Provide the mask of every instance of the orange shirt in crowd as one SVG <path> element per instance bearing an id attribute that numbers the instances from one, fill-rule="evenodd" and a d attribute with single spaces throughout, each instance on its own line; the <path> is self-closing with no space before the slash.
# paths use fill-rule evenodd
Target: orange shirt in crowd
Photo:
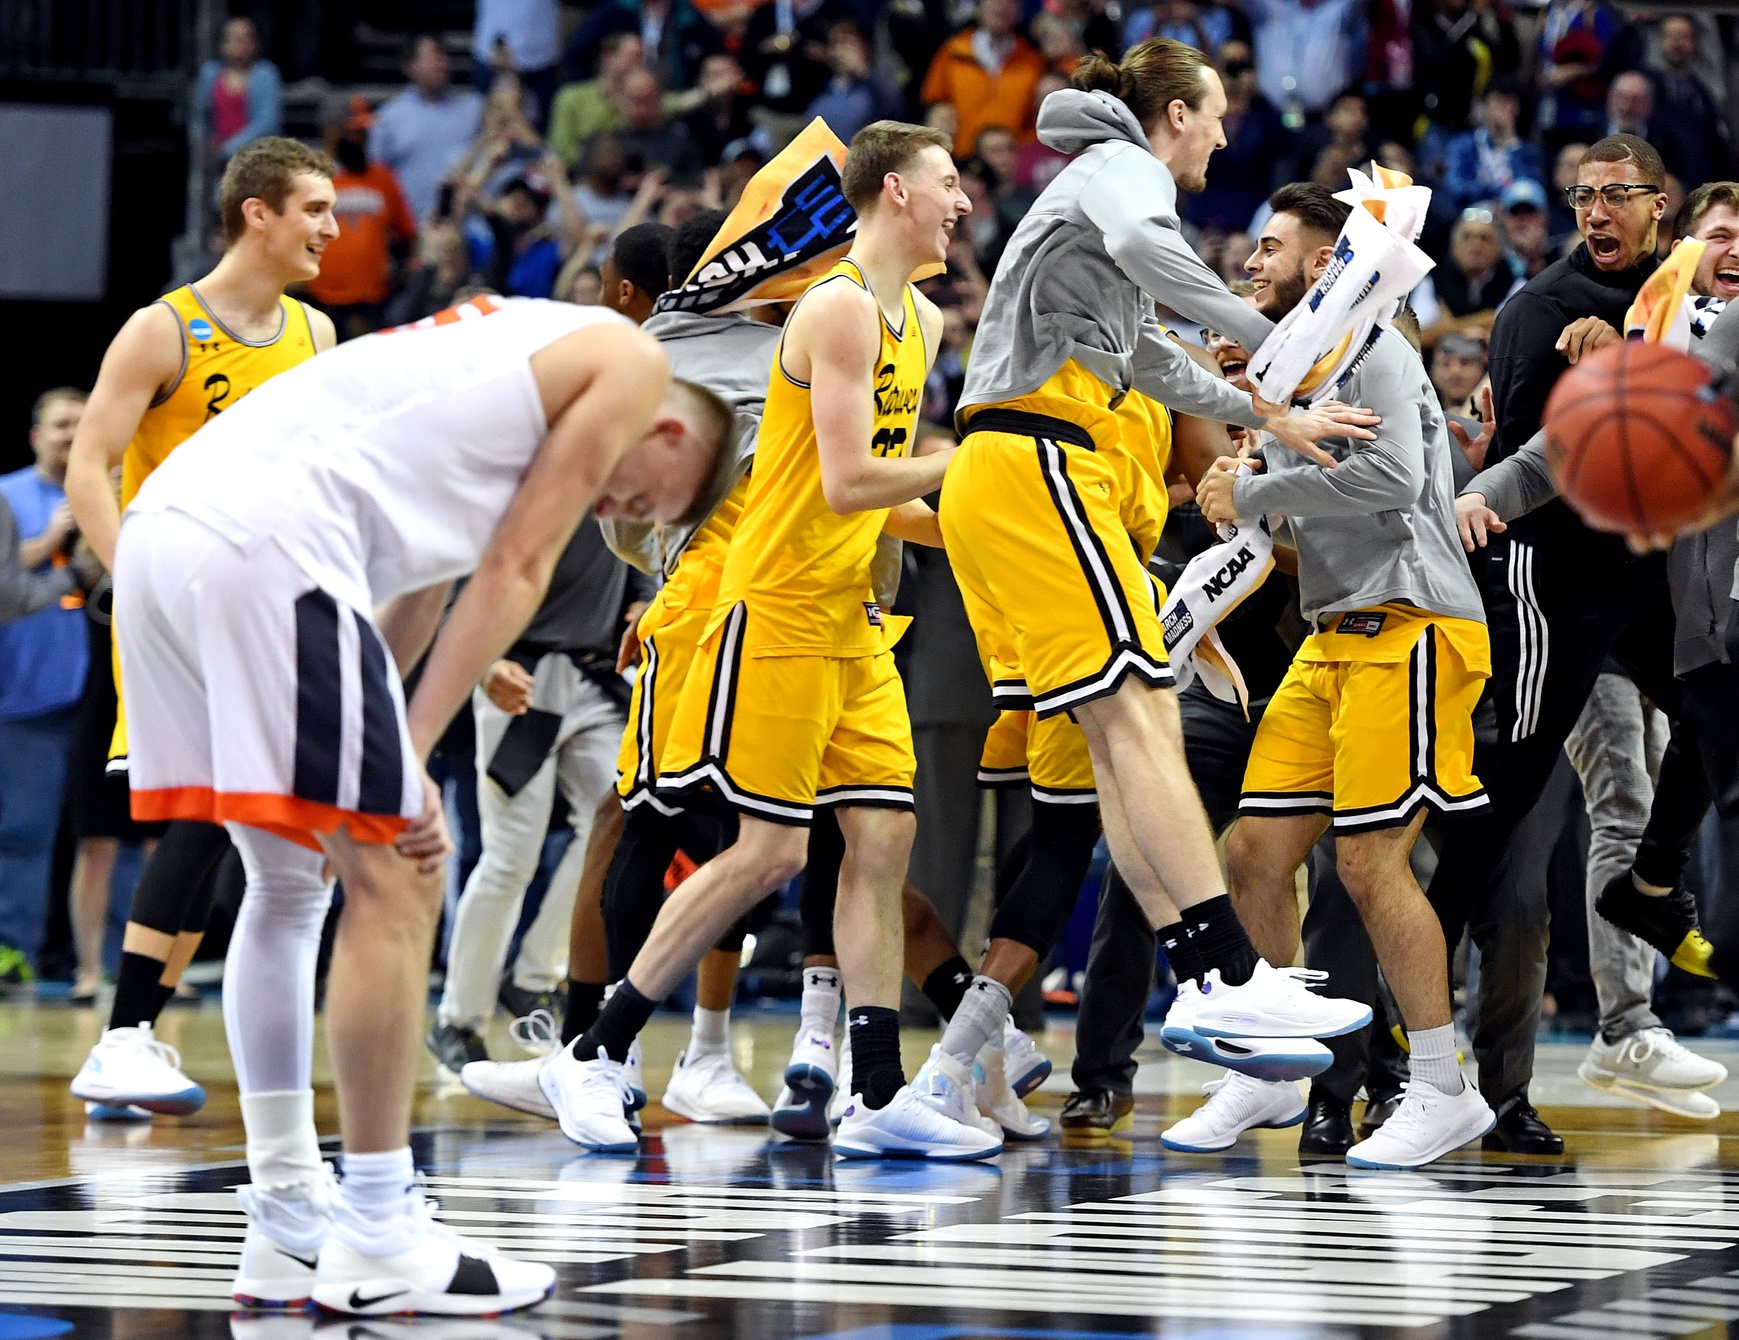
<path id="1" fill-rule="evenodd" d="M 955 158 L 962 159 L 971 156 L 979 133 L 990 126 L 1007 128 L 1022 142 L 1034 138 L 1033 90 L 1046 70 L 1044 58 L 1030 43 L 1016 34 L 1013 48 L 999 73 L 994 74 L 981 65 L 973 52 L 973 29 L 966 29 L 948 40 L 932 60 L 920 93 L 923 103 L 950 102 L 956 110 L 959 124 L 955 144 Z"/>
<path id="2" fill-rule="evenodd" d="M 390 242 L 395 238 L 408 241 L 416 236 L 416 223 L 407 206 L 394 173 L 383 163 L 371 163 L 362 174 L 341 169 L 332 180 L 336 195 L 334 211 L 340 226 L 340 236 L 328 244 L 323 254 L 320 275 L 308 285 L 308 296 L 323 305 L 340 306 L 383 302 L 390 292 L 391 266 Z"/>

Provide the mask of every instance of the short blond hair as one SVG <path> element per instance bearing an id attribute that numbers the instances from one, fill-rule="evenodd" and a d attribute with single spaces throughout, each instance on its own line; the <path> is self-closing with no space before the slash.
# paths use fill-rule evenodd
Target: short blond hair
<path id="1" fill-rule="evenodd" d="M 853 139 L 841 173 L 842 192 L 854 211 L 861 216 L 871 209 L 879 198 L 886 175 L 907 170 L 924 147 L 933 146 L 952 152 L 952 141 L 944 132 L 934 127 L 881 119 L 864 127 Z"/>
<path id="2" fill-rule="evenodd" d="M 219 203 L 226 245 L 233 245 L 245 232 L 246 224 L 242 206 L 248 198 L 262 199 L 275 213 L 282 213 L 296 177 L 304 173 L 331 179 L 336 170 L 332 160 L 323 152 L 292 138 L 272 136 L 254 140 L 236 152 L 227 165 L 219 189 Z"/>

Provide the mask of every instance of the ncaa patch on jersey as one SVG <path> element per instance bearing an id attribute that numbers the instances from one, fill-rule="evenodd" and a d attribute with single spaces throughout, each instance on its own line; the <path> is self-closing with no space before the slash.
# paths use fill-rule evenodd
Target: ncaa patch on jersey
<path id="1" fill-rule="evenodd" d="M 214 336 L 214 330 L 211 323 L 202 318 L 194 318 L 188 322 L 188 333 L 193 339 L 201 341 L 210 341 Z"/>

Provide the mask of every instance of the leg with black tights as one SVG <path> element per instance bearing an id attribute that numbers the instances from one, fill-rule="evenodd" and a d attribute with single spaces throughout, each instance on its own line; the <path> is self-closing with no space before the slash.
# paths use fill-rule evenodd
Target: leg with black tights
<path id="1" fill-rule="evenodd" d="M 203 934 L 210 909 L 215 874 L 231 843 L 222 826 L 184 819 L 171 823 L 147 862 L 135 888 L 108 1027 L 131 1027 L 154 1022 L 174 991 Z"/>
<path id="2" fill-rule="evenodd" d="M 1674 889 L 1681 881 L 1693 840 L 1707 813 L 1711 802 L 1710 780 L 1696 718 L 1683 712 L 1673 723 L 1671 735 L 1661 761 L 1647 822 L 1633 859 L 1632 872 L 1638 880 L 1659 888 Z M 1730 701 L 1728 711 L 1739 704 L 1738 699 Z"/>
<path id="3" fill-rule="evenodd" d="M 668 816 L 647 805 L 640 805 L 628 814 L 604 884 L 603 905 L 611 981 L 620 981 L 650 934 L 664 897 L 664 877 L 678 849 L 684 851 L 698 866 L 731 844 L 736 821 L 688 809 Z"/>

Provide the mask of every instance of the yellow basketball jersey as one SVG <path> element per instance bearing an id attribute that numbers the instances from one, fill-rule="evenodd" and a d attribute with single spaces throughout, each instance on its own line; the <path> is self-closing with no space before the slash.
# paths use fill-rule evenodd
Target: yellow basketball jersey
<path id="1" fill-rule="evenodd" d="M 157 300 L 174 312 L 180 330 L 183 354 L 182 369 L 172 385 L 160 393 L 144 414 L 123 456 L 121 507 L 128 506 L 147 477 L 183 442 L 211 418 L 273 376 L 312 357 L 317 349 L 306 308 L 296 299 L 280 297 L 281 322 L 278 334 L 266 342 L 247 342 L 226 328 L 201 300 L 194 285 L 186 285 Z"/>
<path id="2" fill-rule="evenodd" d="M 752 639 L 756 652 L 853 656 L 875 654 L 887 646 L 870 570 L 888 509 L 877 509 L 839 515 L 824 496 L 808 386 L 786 374 L 782 340 L 775 359 L 762 417 L 751 483 L 726 561 L 719 594 L 719 618 L 738 602 L 748 602 Z M 870 450 L 879 457 L 907 457 L 927 374 L 928 358 L 911 285 L 903 294 L 901 326 L 896 330 L 883 315 L 874 386 L 875 413 Z M 869 290 L 860 268 L 847 257 L 816 283 L 842 278 Z"/>
<path id="3" fill-rule="evenodd" d="M 1143 561 L 1150 559 L 1157 545 L 1170 507 L 1165 479 L 1172 451 L 1172 420 L 1167 407 L 1132 388 L 1114 411 L 1122 429 L 1119 451 L 1106 454 L 1119 478 L 1124 521 Z"/>
<path id="4" fill-rule="evenodd" d="M 671 610 L 685 609 L 703 602 L 712 605 L 728 550 L 746 499 L 752 475 L 745 474 L 709 517 L 695 532 L 679 557 L 677 566 L 660 589 L 658 598 Z"/>

